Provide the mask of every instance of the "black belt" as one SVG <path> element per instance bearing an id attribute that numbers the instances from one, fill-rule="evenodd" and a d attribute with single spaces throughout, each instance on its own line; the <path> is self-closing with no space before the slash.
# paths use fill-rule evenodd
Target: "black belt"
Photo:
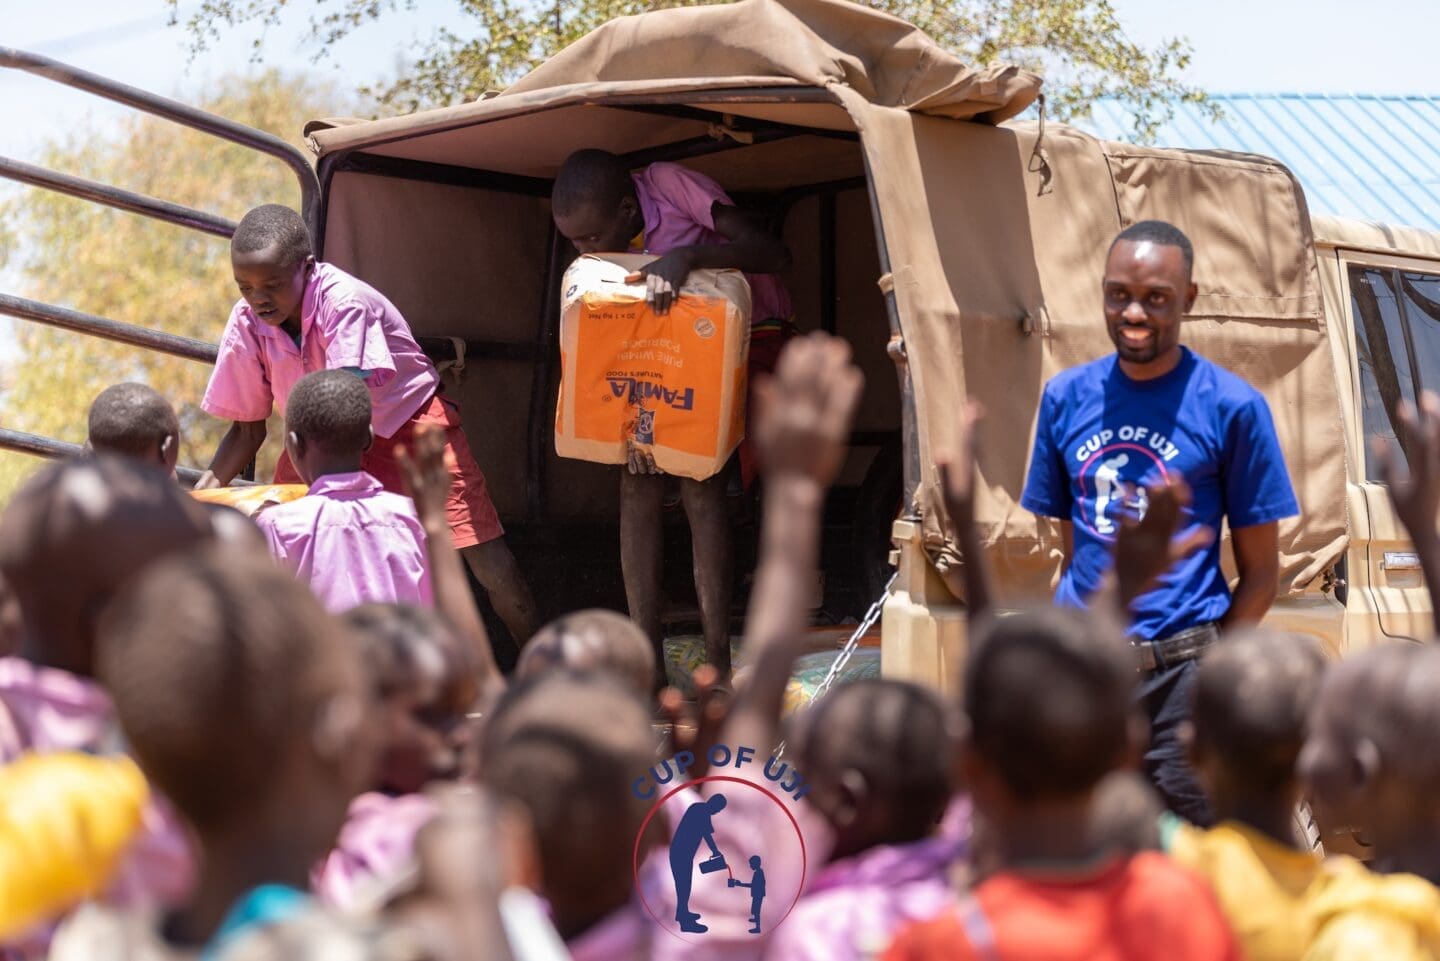
<path id="1" fill-rule="evenodd" d="M 1219 640 L 1218 626 L 1214 621 L 1189 628 L 1160 639 L 1132 642 L 1136 652 L 1139 670 L 1150 671 L 1167 668 L 1198 657 L 1204 650 Z"/>

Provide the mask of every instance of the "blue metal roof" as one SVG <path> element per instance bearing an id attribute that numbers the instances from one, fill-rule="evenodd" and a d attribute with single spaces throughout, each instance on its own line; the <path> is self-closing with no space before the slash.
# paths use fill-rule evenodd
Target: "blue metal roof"
<path id="1" fill-rule="evenodd" d="M 1434 97 L 1337 94 L 1217 94 L 1210 97 L 1223 108 L 1224 118 L 1214 122 L 1195 104 L 1175 103 L 1175 116 L 1157 132 L 1156 145 L 1195 149 L 1215 148 L 1268 155 L 1284 163 L 1302 183 L 1311 212 L 1440 230 L 1440 100 Z M 1108 140 L 1132 140 L 1131 117 L 1126 105 L 1113 100 L 1096 101 L 1092 117 L 1074 121 L 1074 125 Z"/>

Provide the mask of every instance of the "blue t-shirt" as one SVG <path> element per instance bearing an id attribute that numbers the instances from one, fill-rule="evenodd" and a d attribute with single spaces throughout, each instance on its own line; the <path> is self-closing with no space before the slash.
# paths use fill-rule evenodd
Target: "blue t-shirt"
<path id="1" fill-rule="evenodd" d="M 1219 536 L 1223 517 L 1233 529 L 1258 525 L 1297 515 L 1299 511 L 1266 402 L 1251 385 L 1183 347 L 1182 359 L 1173 371 L 1156 379 L 1136 382 L 1122 372 L 1115 354 L 1058 375 L 1045 386 L 1022 505 L 1033 513 L 1073 522 L 1073 554 L 1057 589 L 1056 603 L 1082 607 L 1111 567 L 1115 532 L 1126 513 L 1142 516 L 1147 502 L 1144 488 L 1178 472 L 1192 489 L 1193 502 L 1181 527 L 1205 526 L 1216 534 L 1213 543 L 1164 574 L 1155 588 L 1134 600 L 1131 634 L 1153 640 L 1224 616 L 1231 596 L 1220 566 Z"/>

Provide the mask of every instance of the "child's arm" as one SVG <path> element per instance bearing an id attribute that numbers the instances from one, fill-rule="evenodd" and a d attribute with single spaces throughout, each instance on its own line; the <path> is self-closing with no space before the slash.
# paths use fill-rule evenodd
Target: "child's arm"
<path id="1" fill-rule="evenodd" d="M 1181 476 L 1173 475 L 1164 482 L 1147 488 L 1148 506 L 1143 520 L 1125 515 L 1116 536 L 1113 568 L 1088 603 L 1093 608 L 1110 608 L 1128 625 L 1132 619 L 1130 608 L 1135 599 L 1149 589 L 1164 572 L 1195 552 L 1209 546 L 1214 534 L 1209 528 L 1197 526 L 1178 539 L 1174 535 L 1180 527 L 1183 513 L 1191 502 L 1191 491 Z"/>
<path id="2" fill-rule="evenodd" d="M 227 486 L 253 460 L 267 437 L 266 420 L 238 421 L 232 423 L 230 428 L 220 442 L 209 467 L 196 482 L 195 489 L 202 490 Z"/>
<path id="3" fill-rule="evenodd" d="M 717 202 L 712 205 L 711 215 L 715 230 L 731 241 L 726 244 L 695 245 L 675 248 L 626 278 L 636 283 L 642 275 L 647 281 L 647 298 L 659 314 L 667 313 L 678 291 L 694 269 L 735 269 L 754 274 L 777 273 L 789 268 L 792 258 L 788 245 L 765 229 L 755 216 L 732 206 Z"/>
<path id="4" fill-rule="evenodd" d="M 989 573 L 974 516 L 975 462 L 975 429 L 983 414 L 978 403 L 971 401 L 966 404 L 958 421 L 953 451 L 936 458 L 945 505 L 961 556 L 968 618 L 975 622 L 991 610 Z"/>
<path id="5" fill-rule="evenodd" d="M 786 687 L 794 660 L 802 650 L 806 613 L 804 598 L 810 594 L 819 551 L 824 497 L 844 461 L 854 412 L 863 386 L 863 375 L 850 361 L 850 347 L 842 340 L 818 332 L 791 342 L 782 353 L 776 376 L 757 385 L 758 408 L 754 431 L 765 482 L 761 557 L 751 598 L 746 630 L 746 655 L 752 668 L 749 682 L 737 695 L 720 740 L 765 751 L 775 743 Z"/>
<path id="6" fill-rule="evenodd" d="M 1432 613 L 1436 635 L 1440 638 L 1440 605 L 1434 601 L 1440 588 L 1440 536 L 1436 530 L 1437 515 L 1440 511 L 1440 399 L 1429 390 L 1422 392 L 1419 411 L 1404 401 L 1397 412 L 1409 455 L 1408 476 L 1402 478 L 1403 471 L 1393 450 L 1378 438 L 1373 444 L 1381 469 L 1381 474 L 1396 512 L 1410 536 L 1420 563 L 1423 578 L 1432 599 Z"/>
<path id="7" fill-rule="evenodd" d="M 452 479 L 444 460 L 445 440 L 444 430 L 430 426 L 417 428 L 413 451 L 397 446 L 396 453 L 406 491 L 414 501 L 426 536 L 426 550 L 430 565 L 436 608 L 467 645 L 481 698 L 486 704 L 505 689 L 505 681 L 495 662 L 487 630 L 476 607 L 459 554 L 453 547 L 445 507 Z"/>

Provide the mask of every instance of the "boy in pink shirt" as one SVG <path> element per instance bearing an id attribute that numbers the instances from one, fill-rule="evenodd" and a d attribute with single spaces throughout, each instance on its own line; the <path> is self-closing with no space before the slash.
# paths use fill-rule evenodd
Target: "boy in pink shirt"
<path id="1" fill-rule="evenodd" d="M 791 256 L 785 244 L 736 207 L 716 181 L 676 164 L 656 163 L 632 175 L 620 156 L 591 148 L 572 153 L 556 176 L 551 205 L 557 229 L 583 254 L 637 249 L 660 256 L 629 279 L 645 278 L 648 298 L 657 313 L 666 313 L 692 270 L 731 268 L 746 271 L 753 298 L 750 362 L 752 371 L 772 371 L 785 335 L 792 327 L 789 295 L 775 274 L 789 267 Z M 708 661 L 728 677 L 730 666 L 729 621 L 733 571 L 731 536 L 725 506 L 725 471 L 703 482 L 680 478 L 681 495 L 692 531 L 694 573 Z M 662 641 L 660 619 L 662 544 L 661 511 L 665 485 L 651 458 L 638 451 L 621 477 L 621 562 L 630 614 L 649 635 L 659 654 Z"/>
<path id="2" fill-rule="evenodd" d="M 302 377 L 290 394 L 286 423 L 286 448 L 292 463 L 310 487 L 308 496 L 261 511 L 255 519 L 275 555 L 306 581 L 325 607 L 335 614 L 366 603 L 406 603 L 428 606 L 433 600 L 425 531 L 409 497 L 387 491 L 378 480 L 363 469 L 362 461 L 372 442 L 370 394 L 362 380 L 343 371 L 319 371 Z"/>
<path id="3" fill-rule="evenodd" d="M 387 490 L 401 493 L 401 474 L 393 452 L 397 446 L 412 445 L 416 426 L 432 424 L 445 429 L 453 485 L 447 507 L 453 540 L 515 640 L 522 645 L 534 630 L 534 603 L 507 545 L 482 473 L 468 447 L 456 405 L 441 397 L 439 376 L 414 339 L 403 316 L 381 293 L 335 267 L 315 260 L 306 226 L 293 209 L 267 204 L 250 211 L 238 225 L 231 248 L 233 270 L 242 298 L 232 310 L 202 407 L 207 413 L 234 421 L 197 488 L 225 486 L 252 459 L 265 439 L 265 422 L 273 405 L 286 414 L 292 389 L 306 373 L 333 369 L 346 370 L 363 379 L 370 392 L 375 443 L 364 455 L 363 468 Z M 302 482 L 287 454 L 280 457 L 274 480 L 279 483 Z"/>

